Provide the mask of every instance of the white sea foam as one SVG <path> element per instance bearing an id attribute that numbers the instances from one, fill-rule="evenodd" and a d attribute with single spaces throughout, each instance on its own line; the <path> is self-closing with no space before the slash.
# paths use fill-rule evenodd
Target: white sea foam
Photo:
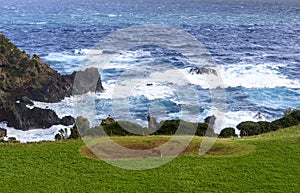
<path id="1" fill-rule="evenodd" d="M 46 22 L 34 22 L 29 24 L 38 25 L 44 25 L 48 23 Z"/>
<path id="2" fill-rule="evenodd" d="M 120 16 L 122 15 L 110 14 L 105 15 L 108 17 L 115 17 Z"/>
<path id="3" fill-rule="evenodd" d="M 189 69 L 179 70 L 185 75 L 184 77 L 192 84 L 201 86 L 203 88 L 212 88 L 213 83 L 215 79 L 219 79 L 224 83 L 222 83 L 225 88 L 232 87 L 238 87 L 240 86 L 246 88 L 272 88 L 279 87 L 296 88 L 300 88 L 300 80 L 291 80 L 286 76 L 280 73 L 279 70 L 280 67 L 284 67 L 286 65 L 274 64 L 260 64 L 256 65 L 252 64 L 231 64 L 233 65 L 220 66 L 216 68 L 221 76 L 217 77 L 213 75 L 209 76 L 205 76 L 197 74 L 190 74 Z"/>
<path id="4" fill-rule="evenodd" d="M 7 123 L 3 122 L 0 122 L 0 127 L 6 129 L 7 131 L 7 136 L 10 137 L 14 137 L 22 143 L 31 142 L 35 142 L 47 140 L 48 141 L 54 141 L 54 137 L 57 132 L 61 129 L 67 128 L 68 130 L 68 136 L 70 133 L 70 128 L 74 127 L 71 125 L 72 126 L 55 125 L 47 129 L 35 129 L 27 131 L 16 130 L 16 129 L 7 126 Z"/>
<path id="5" fill-rule="evenodd" d="M 64 128 L 68 128 L 68 134 L 70 134 L 70 129 L 72 126 L 55 125 L 48 129 L 37 129 L 26 131 L 17 130 L 13 128 L 7 126 L 6 122 L 1 122 L 0 127 L 7 129 L 7 135 L 10 137 L 15 137 L 23 143 L 29 142 L 33 142 L 46 140 L 53 141 L 56 133 L 58 133 L 58 130 Z M 218 133 L 225 127 L 231 127 L 235 128 L 240 122 L 247 121 L 262 121 L 261 119 L 255 118 L 256 113 L 249 111 L 237 111 L 235 112 L 227 112 L 223 114 L 220 118 L 222 118 L 222 122 L 221 127 L 216 126 L 216 131 L 214 131 Z M 169 119 L 174 119 L 179 118 L 187 121 L 194 122 L 203 122 L 206 117 L 213 114 L 211 110 L 210 110 L 200 114 L 190 115 L 189 112 L 183 111 L 176 113 L 172 113 L 168 115 L 164 115 L 160 116 L 157 120 L 159 121 Z M 137 120 L 138 123 L 142 124 L 145 123 L 141 120 Z M 239 134 L 239 130 L 235 129 L 237 134 Z M 57 109 L 58 113 L 62 109 Z M 84 112 L 82 116 L 87 116 Z M 271 119 L 266 121 L 272 121 Z"/>
<path id="6" fill-rule="evenodd" d="M 75 49 L 74 52 L 74 54 L 87 55 L 96 55 L 103 54 L 103 50 L 91 49 Z"/>
<path id="7" fill-rule="evenodd" d="M 221 130 L 226 127 L 231 127 L 235 128 L 236 132 L 236 134 L 239 134 L 239 130 L 236 129 L 236 126 L 240 123 L 246 121 L 255 121 L 253 122 L 262 121 L 273 121 L 273 119 L 268 120 L 264 119 L 260 119 L 256 116 L 258 112 L 244 111 L 226 112 L 224 113 L 214 110 L 214 114 L 211 108 L 210 110 L 205 110 L 203 113 L 199 114 L 190 114 L 189 112 L 185 111 L 181 111 L 176 113 L 172 113 L 167 116 L 169 117 L 163 117 L 158 120 L 171 119 L 177 119 L 177 118 L 188 121 L 193 122 L 204 122 L 204 119 L 209 116 L 213 115 L 213 114 L 217 117 L 217 121 L 215 124 L 215 132 L 219 134 Z"/>
<path id="8" fill-rule="evenodd" d="M 46 103 L 42 102 L 34 101 L 34 106 L 32 106 L 29 108 L 37 107 L 45 109 L 50 109 L 54 111 L 55 111 L 59 118 L 61 118 L 65 116 L 70 116 L 74 115 L 73 108 L 73 103 L 71 98 L 67 98 L 62 101 L 57 103 Z"/>
<path id="9" fill-rule="evenodd" d="M 252 64 L 238 64 L 236 65 L 226 65 L 219 69 L 223 79 L 225 87 L 236 87 L 241 86 L 247 88 L 272 88 L 279 87 L 296 88 L 300 88 L 300 84 L 299 80 L 291 80 L 286 76 L 280 73 L 279 68 L 286 66 L 281 64 L 260 64 L 256 65 Z"/>
<path id="10" fill-rule="evenodd" d="M 75 61 L 81 62 L 85 60 L 86 58 L 86 56 L 84 55 L 75 55 L 60 53 L 51 53 L 46 56 L 43 58 L 49 61 L 60 62 L 64 62 L 71 63 Z"/>
<path id="11" fill-rule="evenodd" d="M 150 100 L 161 99 L 165 99 L 174 96 L 174 91 L 169 87 L 159 83 L 160 82 L 152 82 L 148 83 L 145 81 L 144 81 L 134 86 L 136 87 L 132 90 L 132 95 L 135 96 L 144 96 Z"/>
<path id="12" fill-rule="evenodd" d="M 192 74 L 189 72 L 190 68 L 182 69 L 175 69 L 170 67 L 170 69 L 166 71 L 161 69 L 166 69 L 165 65 L 170 65 L 168 64 L 162 64 L 161 68 L 158 66 L 153 67 L 149 66 L 149 62 L 153 61 L 151 58 L 151 53 L 148 51 L 139 50 L 133 51 L 125 51 L 121 53 L 111 54 L 104 54 L 104 50 L 90 49 L 78 49 L 73 52 L 77 55 L 72 55 L 60 53 L 51 53 L 45 57 L 46 60 L 71 63 L 74 62 L 79 62 L 82 68 L 85 68 L 91 66 L 95 66 L 100 68 L 100 70 L 118 68 L 116 69 L 134 70 L 142 73 L 146 73 L 146 70 L 151 71 L 150 78 L 162 79 L 178 84 L 184 82 L 184 84 L 190 83 L 191 84 L 198 85 L 206 89 L 208 88 L 219 87 L 221 83 L 225 88 L 230 87 L 259 88 L 273 88 L 277 87 L 300 88 L 300 80 L 291 80 L 280 72 L 280 68 L 283 68 L 287 65 L 281 64 L 266 63 L 260 64 L 232 64 L 220 66 L 216 66 L 214 69 L 218 71 L 219 76 L 211 75 L 206 75 Z M 219 83 L 215 85 L 216 81 Z M 108 64 L 107 61 L 111 61 Z"/>

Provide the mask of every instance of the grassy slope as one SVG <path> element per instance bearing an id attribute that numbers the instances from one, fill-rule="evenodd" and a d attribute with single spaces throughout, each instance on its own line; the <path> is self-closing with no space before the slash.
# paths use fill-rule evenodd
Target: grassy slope
<path id="1" fill-rule="evenodd" d="M 199 156 L 191 154 L 182 156 L 159 168 L 143 171 L 131 171 L 117 168 L 95 159 L 85 157 L 78 151 L 84 144 L 80 141 L 58 142 L 23 145 L 0 145 L 0 192 L 123 192 L 300 192 L 300 126 L 299 126 L 244 139 L 219 139 L 217 146 L 226 146 L 226 144 L 235 144 L 237 148 L 239 144 L 255 148 L 243 156 L 243 148 L 233 149 L 233 156 L 228 155 L 224 156 L 220 152 L 218 156 L 213 155 Z M 120 137 L 120 141 L 125 140 Z"/>

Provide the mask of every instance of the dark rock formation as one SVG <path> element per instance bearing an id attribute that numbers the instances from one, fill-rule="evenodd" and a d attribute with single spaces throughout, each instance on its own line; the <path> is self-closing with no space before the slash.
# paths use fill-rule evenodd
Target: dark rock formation
<path id="1" fill-rule="evenodd" d="M 191 68 L 189 72 L 193 74 L 195 73 L 196 74 L 213 74 L 217 76 L 217 71 L 215 69 L 203 67 L 199 68 L 200 67 L 194 67 L 196 68 Z"/>
<path id="2" fill-rule="evenodd" d="M 7 130 L 3 128 L 0 128 L 0 140 L 7 136 Z"/>
<path id="3" fill-rule="evenodd" d="M 213 115 L 211 116 L 209 116 L 204 119 L 204 122 L 211 125 L 212 126 L 214 126 L 216 119 L 217 118 Z"/>
<path id="4" fill-rule="evenodd" d="M 34 104 L 27 96 L 23 96 L 22 98 L 21 96 L 20 102 L 26 105 L 28 105 L 33 106 Z"/>
<path id="5" fill-rule="evenodd" d="M 62 124 L 63 125 L 71 125 L 75 123 L 75 119 L 71 116 L 63 117 L 61 120 L 54 111 L 50 109 L 43 109 L 35 107 L 32 109 L 27 108 L 25 104 L 23 103 L 18 103 L 13 106 L 11 106 L 11 110 L 9 110 L 6 119 L 7 122 L 9 127 L 13 127 L 16 129 L 24 130 L 28 130 L 38 128 L 48 128 L 54 125 Z"/>
<path id="6" fill-rule="evenodd" d="M 74 118 L 70 117 L 66 117 L 60 120 L 54 111 L 47 109 L 34 108 L 32 109 L 27 108 L 26 105 L 33 105 L 32 100 L 47 102 L 58 102 L 69 96 L 83 94 L 89 92 L 102 92 L 104 91 L 98 69 L 94 68 L 89 68 L 84 71 L 75 72 L 70 75 L 61 75 L 56 71 L 51 69 L 49 65 L 45 63 L 36 55 L 31 58 L 25 51 L 21 51 L 2 34 L 0 32 L 0 117 L 0 121 L 7 121 L 9 126 L 24 130 L 36 128 L 45 128 L 57 124 L 69 125 L 75 123 Z"/>
<path id="7" fill-rule="evenodd" d="M 37 89 L 31 87 L 26 94 L 30 99 L 39 101 L 48 102 L 58 102 L 67 97 L 74 95 L 79 95 L 84 94 L 88 92 L 103 92 L 104 90 L 101 82 L 101 78 L 97 68 L 89 68 L 84 71 L 74 72 L 70 75 L 61 75 L 57 73 L 50 77 L 45 81 L 41 83 L 41 87 Z"/>
<path id="8" fill-rule="evenodd" d="M 75 72 L 71 75 L 71 79 L 73 84 L 72 91 L 72 95 L 80 95 L 89 92 L 102 92 L 105 90 L 104 89 L 101 82 L 101 78 L 97 68 L 89 68 L 84 71 Z"/>
<path id="9" fill-rule="evenodd" d="M 63 125 L 67 125 L 66 126 L 75 124 L 75 119 L 71 116 L 66 116 L 62 118 L 60 123 Z"/>

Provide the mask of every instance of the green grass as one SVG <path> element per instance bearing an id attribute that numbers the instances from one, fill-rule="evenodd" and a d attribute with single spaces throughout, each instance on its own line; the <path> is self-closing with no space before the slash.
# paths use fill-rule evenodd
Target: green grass
<path id="1" fill-rule="evenodd" d="M 202 139 L 196 137 L 185 154 L 158 168 L 142 171 L 136 171 L 121 169 L 110 165 L 103 161 L 87 157 L 79 151 L 85 144 L 81 141 L 48 142 L 32 144 L 0 144 L 0 192 L 300 192 L 300 125 L 278 131 L 241 139 L 219 139 L 208 154 L 201 156 L 197 155 L 197 150 Z M 140 144 L 151 147 L 167 138 L 166 136 L 153 136 L 149 137 L 129 137 L 113 138 L 118 142 L 125 145 L 131 144 L 135 140 L 134 144 Z"/>

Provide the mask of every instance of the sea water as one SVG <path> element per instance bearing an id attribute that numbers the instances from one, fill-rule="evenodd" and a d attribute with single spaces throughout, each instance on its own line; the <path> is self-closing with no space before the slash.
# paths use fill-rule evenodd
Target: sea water
<path id="1" fill-rule="evenodd" d="M 14 43 L 31 54 L 37 54 L 53 68 L 62 74 L 69 74 L 77 70 L 83 70 L 90 66 L 89 60 L 91 53 L 99 53 L 103 51 L 95 49 L 96 44 L 111 34 L 133 26 L 145 26 L 154 24 L 171 27 L 182 31 L 197 39 L 211 56 L 215 64 L 214 68 L 221 74 L 223 90 L 226 96 L 222 102 L 226 104 L 226 108 L 221 109 L 224 114 L 223 126 L 235 127 L 239 122 L 249 120 L 257 120 L 253 117 L 259 112 L 263 113 L 268 122 L 281 117 L 286 108 L 299 108 L 300 84 L 300 1 L 280 1 L 264 0 L 260 1 L 190 0 L 185 1 L 177 0 L 153 1 L 143 0 L 105 0 L 101 1 L 89 0 L 30 0 L 17 0 L 6 1 L 0 0 L 0 30 Z M 129 120 L 143 125 L 147 125 L 147 117 L 148 111 L 159 120 L 172 119 L 183 119 L 189 121 L 198 121 L 202 122 L 205 117 L 213 114 L 212 100 L 211 91 L 201 76 L 188 72 L 193 65 L 178 53 L 172 50 L 146 45 L 120 52 L 118 57 L 103 68 L 99 68 L 105 92 L 99 94 L 89 93 L 85 95 L 67 98 L 60 103 L 50 104 L 35 102 L 35 106 L 53 108 L 60 117 L 67 115 L 76 116 L 80 115 L 87 116 L 93 124 L 97 124 L 102 119 L 110 115 L 119 120 Z M 198 97 L 178 97 L 177 91 L 170 82 L 154 81 L 153 77 L 165 77 L 170 80 L 175 73 L 180 73 L 188 82 L 184 88 L 192 88 L 194 93 Z M 124 76 L 124 72 L 128 72 L 128 79 L 140 79 L 130 90 L 130 95 L 114 95 L 117 87 L 123 84 L 119 76 Z M 194 113 L 183 107 L 194 106 L 197 104 L 198 111 Z M 23 137 L 14 130 L 8 128 L 8 134 Z M 93 100 L 92 106 L 84 104 L 89 97 Z M 74 108 L 74 103 L 81 105 L 82 109 Z M 40 137 L 45 131 L 40 130 Z"/>

